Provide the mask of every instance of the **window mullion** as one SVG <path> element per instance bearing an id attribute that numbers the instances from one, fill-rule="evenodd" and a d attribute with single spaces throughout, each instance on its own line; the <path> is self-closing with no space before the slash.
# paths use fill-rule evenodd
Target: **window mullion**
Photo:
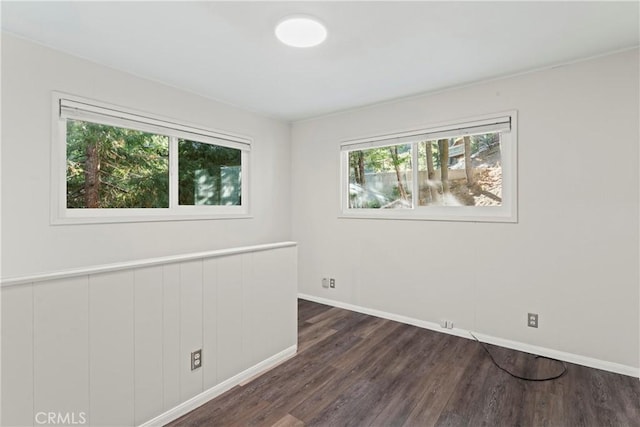
<path id="1" fill-rule="evenodd" d="M 169 187 L 169 205 L 171 209 L 177 208 L 179 203 L 178 194 L 178 138 L 173 136 L 169 140 Z"/>
<path id="2" fill-rule="evenodd" d="M 418 143 L 414 142 L 412 145 L 412 209 L 415 209 L 419 204 L 419 162 L 418 164 L 419 156 Z"/>

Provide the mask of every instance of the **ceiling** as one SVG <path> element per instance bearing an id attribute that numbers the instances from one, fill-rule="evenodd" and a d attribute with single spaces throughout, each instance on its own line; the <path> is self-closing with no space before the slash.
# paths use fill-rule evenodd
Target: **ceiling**
<path id="1" fill-rule="evenodd" d="M 158 2 L 20 2 L 2 1 L 2 30 L 89 60 L 278 119 L 292 121 L 426 92 L 434 91 L 598 55 L 639 45 L 639 2 L 633 2 L 302 2 Z M 303 13 L 315 16 L 326 24 L 329 34 L 327 41 L 318 47 L 302 49 L 283 46 L 274 36 L 274 26 L 284 16 Z"/>

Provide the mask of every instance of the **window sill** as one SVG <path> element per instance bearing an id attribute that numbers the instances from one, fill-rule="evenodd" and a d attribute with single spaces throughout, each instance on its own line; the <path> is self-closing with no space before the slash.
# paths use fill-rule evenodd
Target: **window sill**
<path id="1" fill-rule="evenodd" d="M 143 222 L 191 221 L 216 220 L 253 219 L 252 215 L 246 213 L 210 214 L 181 214 L 183 213 L 174 214 L 164 213 L 139 215 L 140 216 L 123 213 L 122 215 L 104 216 L 72 216 L 56 217 L 51 219 L 51 225 L 67 225 L 90 224 L 134 223 Z"/>
<path id="2" fill-rule="evenodd" d="M 382 212 L 379 210 L 363 209 L 356 212 L 355 211 L 341 212 L 338 216 L 339 219 L 357 219 L 380 220 L 399 220 L 422 221 L 470 222 L 514 223 L 518 223 L 518 219 L 516 214 L 503 213 L 499 212 L 487 212 L 479 215 L 477 211 L 472 213 L 465 209 L 454 213 L 421 212 L 414 210 L 386 210 Z M 446 208 L 449 209 L 460 209 L 458 208 Z"/>

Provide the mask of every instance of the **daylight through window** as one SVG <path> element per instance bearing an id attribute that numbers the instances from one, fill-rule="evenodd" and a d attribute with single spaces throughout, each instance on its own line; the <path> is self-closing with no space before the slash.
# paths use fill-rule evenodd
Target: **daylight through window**
<path id="1" fill-rule="evenodd" d="M 67 120 L 66 151 L 67 149 L 66 202 L 67 208 L 169 208 L 169 138 L 165 136 L 112 126 L 76 120 Z"/>
<path id="2" fill-rule="evenodd" d="M 507 116 L 457 123 L 432 129 L 365 140 L 347 142 L 342 145 L 343 159 L 343 216 L 421 219 L 477 220 L 516 221 L 515 191 L 516 187 L 516 157 L 515 112 Z"/>
<path id="3" fill-rule="evenodd" d="M 106 219 L 121 220 L 152 220 L 239 215 L 247 215 L 247 167 L 250 144 L 248 140 L 217 133 L 86 101 L 61 97 L 56 99 L 59 134 L 54 146 L 54 170 L 65 178 L 58 180 L 60 199 L 54 209 L 54 221 L 59 220 L 78 219 L 82 222 L 102 222 Z"/>

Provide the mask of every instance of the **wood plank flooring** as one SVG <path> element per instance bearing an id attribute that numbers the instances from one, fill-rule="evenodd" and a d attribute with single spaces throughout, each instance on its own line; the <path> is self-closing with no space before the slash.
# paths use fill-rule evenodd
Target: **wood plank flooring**
<path id="1" fill-rule="evenodd" d="M 527 382 L 513 378 L 494 366 L 482 348 L 474 341 L 311 302 L 299 300 L 299 351 L 296 356 L 246 384 L 232 389 L 170 424 L 175 426 L 358 426 L 640 426 L 640 381 L 635 378 L 570 364 L 566 375 L 557 380 L 548 382 Z M 558 363 L 524 353 L 488 345 L 497 361 L 521 375 L 542 377 L 559 372 Z"/>

